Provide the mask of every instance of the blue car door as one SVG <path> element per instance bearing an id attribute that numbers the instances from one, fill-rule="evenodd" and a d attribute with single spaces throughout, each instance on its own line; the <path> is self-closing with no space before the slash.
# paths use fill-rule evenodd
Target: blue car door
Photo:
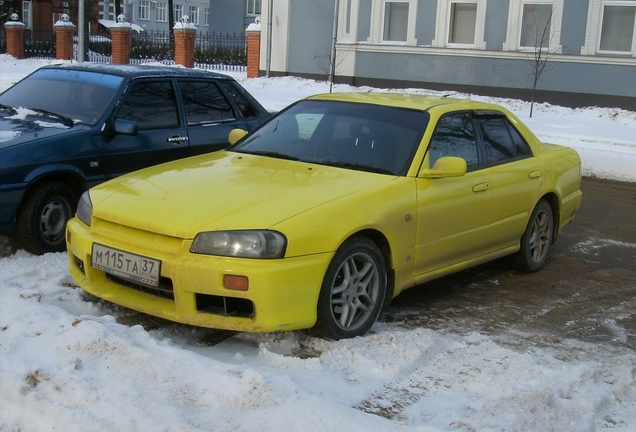
<path id="1" fill-rule="evenodd" d="M 246 129 L 245 123 L 242 119 L 240 114 L 236 112 L 215 81 L 211 80 L 184 79 L 177 81 L 187 124 L 190 149 L 190 154 L 195 155 L 223 149 L 228 147 L 228 137 L 231 130 L 237 128 Z"/>

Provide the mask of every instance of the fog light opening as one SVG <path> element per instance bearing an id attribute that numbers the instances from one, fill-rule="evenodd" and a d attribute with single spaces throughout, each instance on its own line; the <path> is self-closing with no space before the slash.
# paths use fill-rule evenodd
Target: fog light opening
<path id="1" fill-rule="evenodd" d="M 229 275 L 225 274 L 223 278 L 223 284 L 225 288 L 234 290 L 243 291 L 247 291 L 249 288 L 249 279 L 245 276 Z"/>

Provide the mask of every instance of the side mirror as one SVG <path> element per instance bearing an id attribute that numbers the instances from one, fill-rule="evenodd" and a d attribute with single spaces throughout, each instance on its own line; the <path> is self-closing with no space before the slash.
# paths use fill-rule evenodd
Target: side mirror
<path id="1" fill-rule="evenodd" d="M 115 134 L 130 135 L 136 136 L 138 133 L 138 125 L 136 121 L 128 120 L 119 118 L 115 120 L 113 127 Z"/>
<path id="2" fill-rule="evenodd" d="M 431 179 L 455 177 L 460 177 L 466 174 L 467 168 L 467 163 L 463 158 L 450 156 L 446 156 L 438 159 L 435 163 L 432 169 L 425 170 L 418 176 L 421 178 Z"/>
<path id="3" fill-rule="evenodd" d="M 233 129 L 229 134 L 228 139 L 229 145 L 233 145 L 245 136 L 248 133 L 244 130 L 240 129 Z"/>

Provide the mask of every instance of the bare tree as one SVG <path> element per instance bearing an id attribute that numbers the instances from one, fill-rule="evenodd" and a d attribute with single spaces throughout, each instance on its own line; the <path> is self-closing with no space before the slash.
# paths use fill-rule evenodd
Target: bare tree
<path id="1" fill-rule="evenodd" d="M 559 50 L 550 48 L 550 43 L 555 34 L 552 30 L 552 14 L 551 12 L 545 21 L 534 19 L 534 33 L 535 39 L 534 47 L 528 57 L 532 68 L 533 83 L 532 88 L 530 110 L 529 116 L 532 118 L 534 101 L 538 82 L 542 74 L 547 70 L 549 70 L 556 65 L 550 63 L 552 59 L 558 54 Z"/>
<path id="2" fill-rule="evenodd" d="M 324 72 L 327 77 L 330 87 L 329 93 L 333 92 L 332 91 L 335 78 L 335 73 L 336 69 L 344 60 L 346 56 L 336 54 L 335 61 L 332 61 L 332 57 L 331 54 L 318 55 L 318 54 L 313 57 L 319 69 Z"/>

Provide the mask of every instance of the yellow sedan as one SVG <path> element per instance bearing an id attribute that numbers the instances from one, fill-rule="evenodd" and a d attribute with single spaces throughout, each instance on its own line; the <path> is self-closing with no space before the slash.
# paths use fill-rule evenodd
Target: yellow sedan
<path id="1" fill-rule="evenodd" d="M 84 290 L 113 303 L 170 320 L 198 326 L 252 332 L 310 329 L 314 334 L 335 339 L 363 336 L 373 325 L 383 307 L 406 288 L 513 253 L 520 270 L 540 271 L 560 230 L 572 220 L 581 200 L 579 155 L 570 148 L 542 143 L 513 114 L 494 104 L 404 94 L 342 93 L 313 96 L 295 103 L 249 134 L 235 129 L 230 140 L 237 141 L 230 149 L 156 166 L 121 177 L 91 189 L 81 197 L 76 217 L 67 224 L 67 245 L 71 275 Z"/>

